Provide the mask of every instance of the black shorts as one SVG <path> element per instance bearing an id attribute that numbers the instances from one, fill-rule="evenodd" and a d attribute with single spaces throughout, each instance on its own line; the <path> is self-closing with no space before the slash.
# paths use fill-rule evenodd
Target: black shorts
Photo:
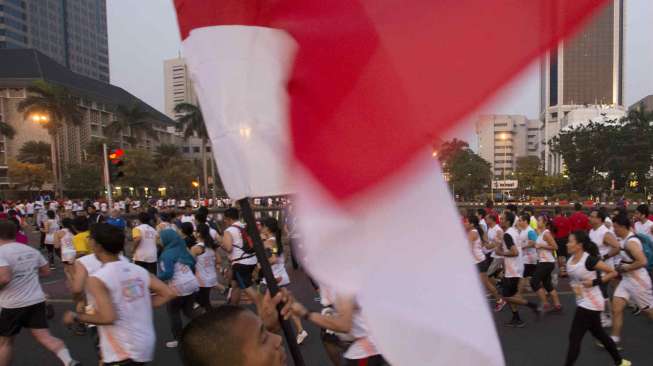
<path id="1" fill-rule="evenodd" d="M 245 289 L 251 287 L 253 283 L 252 277 L 254 269 L 256 268 L 256 265 L 247 265 L 236 263 L 232 265 L 233 279 L 237 282 L 240 289 Z"/>
<path id="2" fill-rule="evenodd" d="M 488 270 L 493 260 L 493 259 L 490 255 L 486 255 L 486 259 L 481 262 L 476 264 L 477 268 L 480 273 L 487 273 Z"/>
<path id="3" fill-rule="evenodd" d="M 505 278 L 502 281 L 502 296 L 505 297 L 511 297 L 518 293 L 518 289 L 519 283 L 521 279 L 521 277 L 513 277 Z"/>
<path id="4" fill-rule="evenodd" d="M 33 329 L 47 329 L 48 327 L 46 316 L 46 306 L 44 301 L 36 304 L 20 308 L 4 308 L 0 310 L 0 336 L 5 337 L 10 337 L 18 334 L 23 327 Z"/>
<path id="5" fill-rule="evenodd" d="M 362 365 L 369 366 L 384 366 L 389 365 L 384 359 L 381 355 L 372 356 L 362 359 L 358 359 L 354 360 L 350 359 L 345 359 L 346 363 L 344 364 L 347 366 L 358 366 Z"/>
<path id="6" fill-rule="evenodd" d="M 136 362 L 130 359 L 126 359 L 128 360 L 124 360 L 115 362 L 107 363 L 103 363 L 103 365 L 108 366 L 139 366 L 146 365 L 146 363 Z"/>
<path id="7" fill-rule="evenodd" d="M 567 248 L 567 246 L 568 238 L 556 238 L 555 240 L 558 247 L 557 252 L 558 257 L 568 257 Z"/>
<path id="8" fill-rule="evenodd" d="M 524 264 L 524 272 L 523 277 L 532 277 L 535 272 L 536 268 L 536 264 Z"/>
<path id="9" fill-rule="evenodd" d="M 133 263 L 145 269 L 150 273 L 154 275 L 158 274 L 157 273 L 157 263 L 155 262 L 150 263 L 148 262 L 136 261 Z"/>

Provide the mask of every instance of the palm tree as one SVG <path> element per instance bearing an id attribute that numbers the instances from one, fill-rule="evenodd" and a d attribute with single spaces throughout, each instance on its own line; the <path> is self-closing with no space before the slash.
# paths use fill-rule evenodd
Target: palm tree
<path id="1" fill-rule="evenodd" d="M 178 145 L 170 144 L 162 144 L 158 146 L 157 145 L 154 155 L 155 160 L 158 166 L 162 168 L 170 165 L 174 160 L 183 158 Z"/>
<path id="2" fill-rule="evenodd" d="M 133 145 L 136 143 L 138 137 L 143 137 L 148 136 L 158 140 L 157 134 L 153 127 L 153 123 L 150 114 L 142 108 L 139 103 L 135 102 L 129 106 L 120 105 L 116 108 L 116 120 L 110 123 L 105 129 L 106 135 L 113 139 L 119 138 L 122 144 L 124 132 L 129 132 L 129 136 L 123 139 Z"/>
<path id="3" fill-rule="evenodd" d="M 51 150 L 54 184 L 58 194 L 61 198 L 63 188 L 60 183 L 62 175 L 61 170 L 61 164 L 58 164 L 58 144 L 56 143 L 58 131 L 66 125 L 74 126 L 78 126 L 82 124 L 82 114 L 78 107 L 78 99 L 72 95 L 68 89 L 62 86 L 48 83 L 43 80 L 39 80 L 27 88 L 29 96 L 18 104 L 18 110 L 24 113 L 24 118 L 28 119 L 30 115 L 41 114 L 48 116 L 41 120 L 43 128 L 46 128 L 52 139 Z"/>
<path id="4" fill-rule="evenodd" d="M 33 141 L 28 141 L 22 145 L 19 151 L 17 158 L 20 162 L 23 162 L 37 164 L 44 164 L 47 168 L 51 169 L 51 144 L 43 141 L 35 141 L 31 140 Z"/>
<path id="5" fill-rule="evenodd" d="M 176 119 L 182 130 L 186 140 L 192 136 L 196 136 L 201 139 L 201 154 L 204 195 L 208 197 L 208 185 L 207 166 L 206 147 L 208 139 L 208 134 L 200 107 L 189 103 L 180 103 L 175 106 L 174 112 L 183 114 Z"/>

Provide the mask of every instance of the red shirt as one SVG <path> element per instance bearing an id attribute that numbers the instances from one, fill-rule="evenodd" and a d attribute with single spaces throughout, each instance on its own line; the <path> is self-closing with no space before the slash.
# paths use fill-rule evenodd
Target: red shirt
<path id="1" fill-rule="evenodd" d="M 560 239 L 567 238 L 570 233 L 570 219 L 562 215 L 558 215 L 553 218 L 553 223 L 556 229 L 555 238 Z"/>
<path id="2" fill-rule="evenodd" d="M 589 219 L 587 215 L 581 211 L 577 211 L 572 214 L 570 218 L 571 226 L 571 232 L 579 230 L 588 231 L 590 230 Z"/>

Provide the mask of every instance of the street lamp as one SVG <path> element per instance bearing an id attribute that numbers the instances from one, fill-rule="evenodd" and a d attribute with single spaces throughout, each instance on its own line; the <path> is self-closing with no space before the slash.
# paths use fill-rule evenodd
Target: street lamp
<path id="1" fill-rule="evenodd" d="M 198 202 L 200 199 L 201 201 L 200 190 L 199 176 L 198 179 L 192 181 L 192 186 L 197 189 Z"/>
<path id="2" fill-rule="evenodd" d="M 506 176 L 506 172 L 507 168 L 506 169 L 507 159 L 507 143 L 508 135 L 507 133 L 503 133 L 499 135 L 500 140 L 503 142 L 504 158 L 503 163 L 504 165 L 502 170 L 503 172 L 503 179 L 505 185 Z M 502 193 L 502 201 L 505 202 L 505 193 L 502 189 L 501 195 Z"/>

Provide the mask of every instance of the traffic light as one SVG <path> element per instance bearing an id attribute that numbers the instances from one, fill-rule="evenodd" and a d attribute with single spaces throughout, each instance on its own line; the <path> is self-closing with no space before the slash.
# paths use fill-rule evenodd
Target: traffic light
<path id="1" fill-rule="evenodd" d="M 124 163 L 123 162 L 124 151 L 121 149 L 115 149 L 110 151 L 108 156 L 109 164 L 109 175 L 110 181 L 114 181 L 124 176 L 124 173 L 120 170 Z"/>

